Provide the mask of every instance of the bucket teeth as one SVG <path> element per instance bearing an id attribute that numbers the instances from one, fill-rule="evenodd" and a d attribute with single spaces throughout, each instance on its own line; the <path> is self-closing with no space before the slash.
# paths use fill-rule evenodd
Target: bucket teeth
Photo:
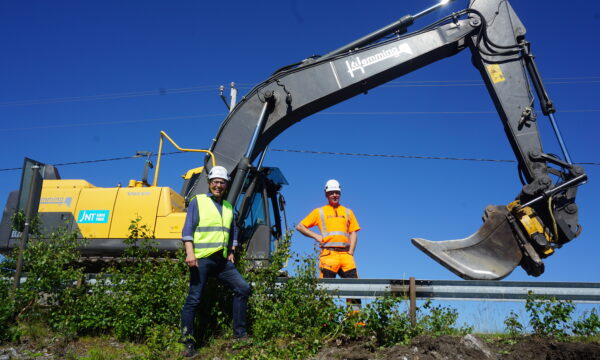
<path id="1" fill-rule="evenodd" d="M 440 241 L 434 241 L 418 238 L 413 238 L 412 243 L 443 266 L 462 278 L 468 280 L 499 280 L 509 275 L 520 263 L 523 255 L 514 234 L 506 215 L 508 211 L 505 206 L 487 206 L 483 217 L 484 223 L 477 232 L 468 237 L 463 239 Z"/>

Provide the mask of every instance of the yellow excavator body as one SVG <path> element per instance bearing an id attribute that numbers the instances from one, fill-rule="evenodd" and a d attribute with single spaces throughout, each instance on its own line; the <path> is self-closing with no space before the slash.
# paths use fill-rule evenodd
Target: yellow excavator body
<path id="1" fill-rule="evenodd" d="M 45 180 L 43 184 L 39 209 L 39 214 L 43 217 L 49 214 L 61 214 L 60 221 L 73 221 L 82 237 L 88 239 L 126 239 L 130 234 L 129 228 L 131 221 L 140 218 L 140 223 L 147 225 L 156 239 L 175 239 L 180 238 L 185 216 L 185 203 L 183 197 L 169 187 L 157 187 L 153 186 L 145 187 L 134 186 L 109 188 L 97 187 L 84 180 Z"/>

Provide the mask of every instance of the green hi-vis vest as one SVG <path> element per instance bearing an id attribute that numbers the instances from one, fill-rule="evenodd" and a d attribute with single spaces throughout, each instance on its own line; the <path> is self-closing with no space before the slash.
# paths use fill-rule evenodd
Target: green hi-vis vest
<path id="1" fill-rule="evenodd" d="M 233 215 L 232 205 L 224 199 L 222 203 L 222 215 L 218 210 L 212 199 L 205 194 L 200 194 L 196 196 L 199 214 L 199 221 L 193 236 L 194 252 L 196 258 L 204 258 L 209 256 L 220 250 L 223 250 L 223 256 L 227 257 L 227 248 L 229 240 L 230 227 L 232 223 Z"/>

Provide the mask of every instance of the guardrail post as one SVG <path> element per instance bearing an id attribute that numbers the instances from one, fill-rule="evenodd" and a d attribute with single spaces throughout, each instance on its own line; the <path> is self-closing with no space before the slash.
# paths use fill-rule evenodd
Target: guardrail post
<path id="1" fill-rule="evenodd" d="M 39 171 L 41 166 L 34 164 L 31 168 L 31 178 L 27 200 L 26 206 L 24 212 L 24 227 L 21 236 L 21 240 L 19 244 L 19 248 L 18 255 L 14 277 L 13 288 L 13 296 L 20 285 L 22 268 L 23 266 L 23 256 L 25 248 L 26 248 L 33 219 L 38 213 L 39 199 L 34 199 L 35 196 L 40 196 L 42 183 L 40 180 L 41 175 Z"/>
<path id="2" fill-rule="evenodd" d="M 414 277 L 410 277 L 409 280 L 409 301 L 410 303 L 409 314 L 410 319 L 412 327 L 416 326 L 416 282 Z"/>

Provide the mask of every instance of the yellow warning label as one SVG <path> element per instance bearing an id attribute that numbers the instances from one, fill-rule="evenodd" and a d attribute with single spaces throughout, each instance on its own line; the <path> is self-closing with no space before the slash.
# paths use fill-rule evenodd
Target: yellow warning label
<path id="1" fill-rule="evenodd" d="M 499 65 L 497 64 L 491 64 L 486 67 L 494 84 L 497 83 L 502 82 L 506 80 Z"/>

